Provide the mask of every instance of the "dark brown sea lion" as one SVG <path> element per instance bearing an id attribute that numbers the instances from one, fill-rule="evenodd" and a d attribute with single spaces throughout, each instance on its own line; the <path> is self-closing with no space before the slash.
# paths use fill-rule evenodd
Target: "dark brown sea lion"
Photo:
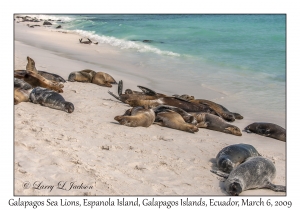
<path id="1" fill-rule="evenodd" d="M 123 94 L 122 95 L 123 85 L 122 79 L 118 84 L 118 93 L 119 97 L 112 93 L 113 92 L 108 91 L 108 93 L 118 100 L 123 101 L 121 102 L 126 103 L 127 100 L 131 100 L 146 99 L 155 99 L 166 96 L 163 94 L 157 93 L 154 91 L 144 87 L 140 86 L 138 86 L 143 92 L 143 93 L 135 91 L 130 91 L 132 90 L 127 89 L 127 93 Z"/>
<path id="2" fill-rule="evenodd" d="M 174 106 L 182 109 L 187 112 L 206 112 L 214 114 L 216 112 L 207 105 L 203 104 L 197 104 L 189 102 L 185 100 L 180 99 L 175 97 L 163 97 L 153 100 L 142 100 L 144 99 L 137 100 L 129 99 L 124 102 L 128 103 L 128 104 L 133 107 L 138 106 L 143 106 L 151 108 L 153 108 L 160 105 L 165 105 Z"/>
<path id="3" fill-rule="evenodd" d="M 14 71 L 14 77 L 20 79 L 21 79 L 28 83 L 33 87 L 37 87 L 38 86 L 50 89 L 60 93 L 64 92 L 63 91 L 62 88 L 65 86 L 61 83 L 60 83 L 53 81 L 48 80 L 42 76 L 36 73 L 29 71 L 26 72 Z"/>
<path id="4" fill-rule="evenodd" d="M 212 109 L 221 117 L 225 120 L 231 122 L 232 122 L 236 119 L 243 119 L 243 118 L 240 114 L 231 112 L 223 106 L 214 102 L 208 100 L 202 99 L 194 99 L 189 101 L 196 104 L 205 104 L 209 106 Z"/>
<path id="5" fill-rule="evenodd" d="M 242 134 L 239 128 L 233 125 L 229 124 L 221 118 L 215 115 L 208 113 L 189 113 L 191 114 L 195 117 L 198 123 L 197 126 L 199 128 L 204 128 L 217 131 L 223 132 L 229 134 L 237 135 L 238 136 L 242 136 Z"/>
<path id="6" fill-rule="evenodd" d="M 117 84 L 117 83 L 114 78 L 110 75 L 106 73 L 102 72 L 97 72 L 93 77 L 91 82 L 94 84 L 96 84 L 102 86 L 108 87 L 112 87 L 111 83 L 112 84 Z"/>
<path id="7" fill-rule="evenodd" d="M 286 129 L 285 129 L 278 125 L 272 123 L 256 122 L 247 126 L 244 130 L 249 133 L 253 132 L 254 133 L 264 136 L 273 138 L 286 142 Z"/>
<path id="8" fill-rule="evenodd" d="M 153 110 L 151 109 L 146 109 L 143 107 L 135 107 L 126 111 L 124 115 L 122 116 L 116 116 L 114 119 L 120 123 L 122 125 L 128 126 L 131 127 L 140 127 L 138 126 L 144 127 L 148 127 L 153 124 L 153 123 L 155 119 L 155 114 Z"/>
<path id="9" fill-rule="evenodd" d="M 88 69 L 83 70 L 74 72 L 72 72 L 69 74 L 68 81 L 75 82 L 75 81 L 80 82 L 84 82 L 91 83 L 93 78 L 96 73 L 95 71 Z"/>
<path id="10" fill-rule="evenodd" d="M 38 104 L 40 104 L 47 107 L 64 111 L 68 113 L 72 113 L 74 110 L 74 105 L 70 102 L 65 101 L 65 99 L 58 93 L 53 91 L 46 88 L 38 87 L 37 87 L 33 89 L 30 94 L 30 99 L 33 103 Z"/>
<path id="11" fill-rule="evenodd" d="M 245 162 L 239 165 L 230 172 L 230 174 L 222 173 L 212 170 L 212 172 L 222 177 L 226 178 L 225 184 L 225 188 L 226 192 L 230 195 L 236 196 L 246 190 L 251 189 L 258 189 L 265 188 L 270 189 L 277 192 L 286 192 L 286 186 L 278 185 L 273 184 L 272 182 L 276 176 L 276 170 L 275 166 L 272 161 L 266 158 L 259 156 L 255 157 L 251 157 L 247 158 Z"/>
<path id="12" fill-rule="evenodd" d="M 83 44 L 91 44 L 93 42 L 88 38 L 87 37 L 87 41 L 82 41 L 82 37 L 80 40 L 79 38 L 79 42 Z"/>
<path id="13" fill-rule="evenodd" d="M 193 133 L 198 131 L 199 130 L 195 125 L 188 123 L 186 123 L 182 116 L 176 112 L 175 112 L 171 110 L 165 110 L 167 111 L 163 111 L 156 114 L 155 120 L 155 124 L 157 124 L 166 127 L 179 130 L 188 132 Z"/>
<path id="14" fill-rule="evenodd" d="M 246 159 L 250 157 L 261 156 L 258 152 L 252 145 L 246 144 L 233 144 L 235 145 L 231 145 L 224 148 L 218 153 L 216 157 L 216 161 L 218 169 L 224 172 L 229 173 L 231 172 L 233 168 L 245 161 Z"/>

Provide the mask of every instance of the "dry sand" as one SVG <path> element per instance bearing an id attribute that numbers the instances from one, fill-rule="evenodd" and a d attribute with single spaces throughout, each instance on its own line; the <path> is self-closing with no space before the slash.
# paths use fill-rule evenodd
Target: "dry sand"
<path id="1" fill-rule="evenodd" d="M 73 82 L 65 82 L 62 96 L 75 105 L 75 111 L 70 114 L 28 102 L 24 102 L 14 106 L 14 171 L 14 195 L 21 195 L 195 195 L 226 195 L 220 178 L 209 171 L 215 168 L 214 158 L 223 147 L 233 144 L 244 143 L 253 145 L 261 154 L 274 162 L 277 169 L 277 175 L 273 183 L 282 185 L 286 185 L 286 143 L 274 139 L 252 134 L 245 133 L 240 137 L 201 128 L 197 133 L 193 134 L 153 125 L 148 128 L 123 126 L 114 121 L 114 116 L 122 114 L 131 107 L 116 100 L 106 92 L 109 90 L 117 94 L 117 85 L 110 88 L 103 87 L 92 84 Z M 122 79 L 125 87 L 137 90 L 136 85 L 142 85 L 150 88 L 148 79 L 134 73 L 132 66 L 121 59 L 123 53 L 101 44 L 101 50 L 96 50 L 95 45 L 87 45 L 79 44 L 79 35 L 50 31 L 42 27 L 29 28 L 23 23 L 15 23 L 15 69 L 25 69 L 28 55 L 35 60 L 37 69 L 58 74 L 67 79 L 70 72 L 85 69 L 92 69 L 96 71 L 103 71 L 110 74 L 118 81 Z M 285 193 L 262 189 L 244 191 L 241 195 L 285 195 Z M 56 188 L 58 184 L 66 183 L 64 188 L 68 189 L 72 181 L 77 185 L 92 186 L 92 189 L 78 189 L 64 190 Z M 257 120 L 248 115 L 242 120 L 236 120 L 233 124 L 242 129 L 247 125 Z M 43 187 L 54 185 L 54 189 L 33 189 L 33 184 L 37 187 L 40 182 Z M 29 182 L 31 186 L 28 190 L 23 187 L 25 182 Z M 158 92 L 169 94 L 171 93 L 154 89 Z M 180 91 L 179 85 L 173 94 Z M 283 118 L 280 125 L 285 127 Z"/>

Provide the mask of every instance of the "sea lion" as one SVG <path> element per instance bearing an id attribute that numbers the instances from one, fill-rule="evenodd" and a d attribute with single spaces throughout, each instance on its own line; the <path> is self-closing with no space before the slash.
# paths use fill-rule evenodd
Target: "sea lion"
<path id="1" fill-rule="evenodd" d="M 230 174 L 222 173 L 217 172 L 212 170 L 212 172 L 216 174 L 225 178 L 226 179 L 225 184 L 225 189 L 228 194 L 236 196 L 246 190 L 258 188 L 258 189 L 265 188 L 270 189 L 277 192 L 286 192 L 286 186 L 271 184 L 276 175 L 276 169 L 272 161 L 266 158 L 259 156 L 256 157 L 251 157 L 247 158 L 245 162 L 239 165 L 230 172 Z"/>
<path id="2" fill-rule="evenodd" d="M 217 116 L 209 113 L 205 113 L 203 112 L 201 113 L 189 113 L 192 114 L 194 116 L 198 123 L 197 122 L 197 127 L 200 128 L 204 128 L 217 131 L 223 132 L 228 134 L 232 134 L 238 136 L 242 136 L 242 134 L 239 128 L 233 125 L 229 124 L 220 117 Z"/>
<path id="3" fill-rule="evenodd" d="M 28 56 L 27 57 L 27 61 L 28 61 L 26 66 L 26 70 L 29 71 L 31 71 L 35 73 L 38 73 L 37 69 L 36 69 L 34 60 Z"/>
<path id="4" fill-rule="evenodd" d="M 176 112 L 181 115 L 185 122 L 190 123 L 196 125 L 197 123 L 197 121 L 193 115 L 177 107 L 165 105 L 160 105 L 158 106 L 153 108 L 153 112 L 154 110 L 155 114 L 158 114 L 159 112 L 163 112 L 166 111 L 171 110 L 175 112 Z"/>
<path id="5" fill-rule="evenodd" d="M 138 126 L 144 127 L 148 127 L 153 124 L 153 123 L 155 119 L 155 114 L 153 110 L 151 109 L 146 109 L 143 107 L 133 107 L 135 108 L 128 109 L 123 116 L 116 116 L 114 119 L 120 123 L 122 125 L 128 126 L 131 127 L 140 127 Z"/>
<path id="6" fill-rule="evenodd" d="M 167 111 L 163 111 L 156 114 L 155 120 L 155 124 L 166 127 L 183 131 L 189 132 L 191 133 L 198 132 L 199 129 L 194 125 L 189 123 L 186 123 L 181 115 L 171 110 L 165 110 Z"/>
<path id="7" fill-rule="evenodd" d="M 93 77 L 91 82 L 94 84 L 96 84 L 102 86 L 108 87 L 112 87 L 111 83 L 112 84 L 117 84 L 117 83 L 114 78 L 110 75 L 106 73 L 102 72 L 97 72 Z"/>
<path id="8" fill-rule="evenodd" d="M 246 160 L 246 159 L 250 157 L 261 156 L 255 148 L 251 145 L 247 144 L 241 144 L 236 144 L 228 146 L 224 148 L 218 153 L 216 157 L 217 167 L 222 171 L 228 173 L 230 173 L 234 167 L 235 167 Z"/>
<path id="9" fill-rule="evenodd" d="M 251 133 L 251 132 L 264 136 L 273 138 L 286 142 L 286 129 L 285 129 L 278 125 L 271 123 L 260 122 L 256 122 L 249 125 L 244 129 L 247 133 Z"/>
<path id="10" fill-rule="evenodd" d="M 65 86 L 61 83 L 60 83 L 53 81 L 48 80 L 42 76 L 38 74 L 31 71 L 21 71 L 23 72 L 18 71 L 14 71 L 14 77 L 20 79 L 21 79 L 28 83 L 33 87 L 37 87 L 38 86 L 50 89 L 60 93 L 64 92 L 63 91 L 62 88 Z"/>
<path id="11" fill-rule="evenodd" d="M 87 41 L 82 41 L 82 37 L 80 40 L 79 38 L 79 42 L 83 44 L 89 44 L 93 42 L 88 38 L 87 37 Z"/>
<path id="12" fill-rule="evenodd" d="M 88 69 L 86 69 L 84 70 L 72 72 L 69 74 L 68 81 L 75 82 L 75 81 L 80 82 L 84 82 L 91 83 L 93 78 L 96 73 L 95 71 Z"/>
<path id="13" fill-rule="evenodd" d="M 131 106 L 133 107 L 138 106 L 145 106 L 151 108 L 161 105 L 165 105 L 174 106 L 182 109 L 187 112 L 206 112 L 214 114 L 216 112 L 207 105 L 203 104 L 198 104 L 192 103 L 182 99 L 174 97 L 162 97 L 157 99 L 151 100 L 147 100 L 139 99 L 141 100 L 133 99 L 129 99 L 124 102 L 127 103 Z"/>
<path id="14" fill-rule="evenodd" d="M 208 100 L 202 99 L 193 99 L 195 100 L 190 100 L 191 103 L 199 104 L 203 104 L 207 105 L 212 109 L 221 117 L 225 120 L 231 122 L 232 122 L 236 119 L 243 119 L 243 118 L 240 114 L 231 112 L 223 106 L 214 102 Z"/>
<path id="15" fill-rule="evenodd" d="M 131 100 L 148 99 L 156 99 L 161 97 L 165 97 L 165 95 L 163 94 L 157 93 L 154 91 L 144 87 L 140 86 L 137 86 L 144 92 L 142 93 L 135 91 L 134 92 L 128 89 L 127 88 L 127 93 L 123 94 L 122 93 L 123 87 L 123 83 L 121 79 L 118 84 L 118 93 L 119 97 L 112 93 L 113 92 L 108 91 L 108 93 L 118 100 L 123 101 L 121 102 L 126 103 L 127 100 Z"/>
<path id="16" fill-rule="evenodd" d="M 48 80 L 54 81 L 57 82 L 62 82 L 62 83 L 66 82 L 62 77 L 56 74 L 51 73 L 43 71 L 39 71 L 38 69 L 38 74 L 42 76 Z M 26 73 L 26 70 L 15 70 L 15 72 L 20 72 L 22 74 Z"/>
<path id="17" fill-rule="evenodd" d="M 68 113 L 72 113 L 74 110 L 74 105 L 70 102 L 65 101 L 65 99 L 58 93 L 53 91 L 46 88 L 38 87 L 36 87 L 31 91 L 30 96 L 29 95 L 31 101 L 36 104 L 40 104 L 47 107 L 64 111 Z"/>

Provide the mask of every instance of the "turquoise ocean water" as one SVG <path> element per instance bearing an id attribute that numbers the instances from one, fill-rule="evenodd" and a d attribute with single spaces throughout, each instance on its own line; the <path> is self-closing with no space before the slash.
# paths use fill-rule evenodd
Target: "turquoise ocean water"
<path id="1" fill-rule="evenodd" d="M 198 14 L 182 15 L 148 15 L 130 14 L 122 15 L 100 14 L 60 15 L 40 15 L 39 18 L 49 18 L 63 21 L 63 30 L 70 30 L 100 43 L 108 44 L 125 53 L 128 59 L 132 59 L 132 63 L 137 63 L 152 77 L 159 72 L 161 76 L 175 75 L 175 78 L 186 80 L 204 87 L 213 88 L 220 92 L 250 103 L 255 106 L 263 102 L 265 107 L 269 110 L 285 113 L 286 75 L 286 16 L 278 14 L 272 15 L 260 15 L 256 14 L 246 15 L 202 15 Z"/>

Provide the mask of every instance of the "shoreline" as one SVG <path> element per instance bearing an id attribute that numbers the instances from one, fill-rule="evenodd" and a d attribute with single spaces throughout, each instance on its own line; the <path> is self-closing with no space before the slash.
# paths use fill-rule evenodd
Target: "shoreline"
<path id="1" fill-rule="evenodd" d="M 54 183 L 59 179 L 70 181 L 77 179 L 85 180 L 88 185 L 93 185 L 94 189 L 90 191 L 91 195 L 219 195 L 225 195 L 220 188 L 220 181 L 209 171 L 213 165 L 211 161 L 224 146 L 237 143 L 249 143 L 256 147 L 259 152 L 274 161 L 278 172 L 273 183 L 285 185 L 286 157 L 286 143 L 277 140 L 243 132 L 243 136 L 239 137 L 205 129 L 200 129 L 198 133 L 193 134 L 153 125 L 148 128 L 132 128 L 120 125 L 113 120 L 114 116 L 123 114 L 130 107 L 117 101 L 109 95 L 107 91 L 117 92 L 117 85 L 110 88 L 101 87 L 93 84 L 66 82 L 64 89 L 63 97 L 75 105 L 75 113 L 69 114 L 30 103 L 22 103 L 15 106 L 15 195 L 69 195 L 57 189 L 51 192 L 39 191 L 32 189 L 24 190 L 20 186 L 24 181 L 45 179 L 45 181 Z M 52 32 L 35 28 L 30 28 L 20 23 L 15 23 L 15 69 L 25 69 L 26 63 L 26 55 L 32 57 L 35 61 L 38 70 L 43 70 L 58 74 L 66 79 L 71 71 L 76 71 L 88 68 L 109 73 L 118 81 L 123 80 L 125 89 L 130 88 L 137 90 L 136 85 L 142 85 L 164 93 L 169 92 L 153 88 L 151 81 L 136 74 L 132 74 L 134 66 L 116 59 L 123 55 L 102 44 L 100 52 L 95 50 L 93 45 L 85 45 L 79 44 L 77 35 Z M 287 193 L 278 193 L 268 190 L 247 190 L 241 195 L 284 195 Z M 246 119 L 236 120 L 233 124 L 242 129 L 254 121 L 253 117 L 246 115 Z M 22 43 L 17 39 L 27 39 L 29 33 L 30 39 L 35 41 L 36 47 Z M 98 64 L 92 61 L 96 51 L 99 59 Z M 86 191 L 79 191 L 71 195 L 83 195 Z M 40 46 L 52 46 L 47 50 Z M 71 53 L 72 59 L 64 54 Z M 50 40 L 60 40 L 59 44 Z M 212 90 L 208 95 L 215 94 Z M 244 115 L 243 111 L 233 110 L 239 112 Z M 124 68 L 123 72 L 118 70 Z M 226 107 L 226 103 L 221 103 Z M 270 143 L 273 147 L 269 148 Z M 60 50 L 64 51 L 63 55 Z"/>

